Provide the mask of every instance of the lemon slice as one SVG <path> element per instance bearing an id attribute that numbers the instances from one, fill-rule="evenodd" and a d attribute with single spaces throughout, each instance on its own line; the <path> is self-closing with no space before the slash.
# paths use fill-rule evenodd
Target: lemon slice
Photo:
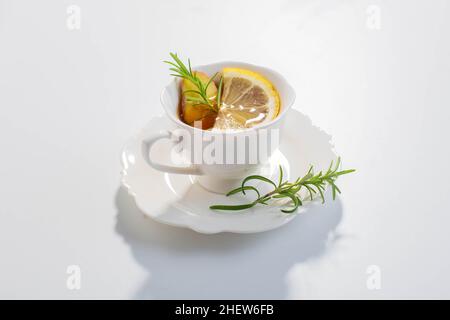
<path id="1" fill-rule="evenodd" d="M 256 72 L 245 69 L 237 68 L 225 68 L 222 70 L 223 82 L 223 89 L 221 103 L 214 127 L 214 129 L 223 130 L 232 130 L 249 128 L 272 120 L 277 117 L 280 109 L 280 100 L 279 95 L 273 84 L 267 78 Z"/>

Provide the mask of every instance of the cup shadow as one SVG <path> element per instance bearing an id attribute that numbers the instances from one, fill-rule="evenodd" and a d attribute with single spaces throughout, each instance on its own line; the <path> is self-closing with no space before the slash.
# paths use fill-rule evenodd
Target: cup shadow
<path id="1" fill-rule="evenodd" d="M 115 229 L 129 246 L 135 259 L 150 274 L 135 294 L 135 299 L 283 299 L 287 298 L 286 274 L 294 264 L 301 263 L 324 254 L 333 248 L 332 244 L 336 238 L 334 232 L 342 217 L 342 206 L 339 198 L 332 202 L 329 192 L 326 196 L 327 203 L 313 205 L 308 212 L 301 214 L 283 227 L 267 232 L 252 234 L 243 234 L 223 233 L 212 235 L 200 234 L 190 230 L 163 225 L 145 216 L 137 207 L 134 200 L 123 187 L 119 187 L 115 197 L 117 212 Z"/>

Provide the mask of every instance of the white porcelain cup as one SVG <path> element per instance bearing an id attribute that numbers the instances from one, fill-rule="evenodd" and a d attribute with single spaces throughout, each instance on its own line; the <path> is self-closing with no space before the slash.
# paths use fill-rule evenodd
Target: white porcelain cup
<path id="1" fill-rule="evenodd" d="M 260 124 L 250 128 L 237 131 L 217 131 L 203 130 L 185 124 L 179 117 L 179 109 L 180 93 L 179 80 L 175 79 L 164 88 L 161 95 L 161 103 L 168 117 L 174 123 L 174 128 L 159 132 L 143 140 L 142 145 L 143 157 L 151 167 L 157 170 L 170 173 L 198 176 L 198 182 L 208 190 L 219 193 L 225 193 L 237 185 L 246 176 L 257 173 L 267 164 L 278 148 L 280 140 L 280 129 L 287 114 L 295 99 L 295 91 L 279 73 L 270 69 L 249 64 L 229 61 L 196 67 L 195 70 L 203 71 L 209 75 L 213 75 L 225 67 L 237 67 L 252 70 L 261 74 L 271 81 L 280 94 L 281 108 L 278 116 L 270 122 Z M 151 151 L 153 144 L 163 139 L 175 146 L 189 165 L 184 167 L 176 163 L 158 163 L 153 160 Z"/>

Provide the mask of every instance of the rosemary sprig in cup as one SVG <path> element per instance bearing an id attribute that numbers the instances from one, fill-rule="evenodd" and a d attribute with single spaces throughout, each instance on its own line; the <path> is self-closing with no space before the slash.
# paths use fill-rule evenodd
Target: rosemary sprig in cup
<path id="1" fill-rule="evenodd" d="M 190 93 L 190 95 L 186 95 L 186 100 L 196 105 L 205 105 L 209 107 L 212 111 L 217 112 L 220 105 L 220 99 L 222 87 L 222 77 L 220 80 L 219 85 L 218 92 L 217 96 L 212 98 L 208 97 L 207 93 L 207 89 L 214 79 L 219 73 L 215 73 L 206 84 L 198 77 L 195 71 L 192 71 L 190 59 L 188 59 L 188 66 L 185 65 L 180 59 L 176 53 L 169 53 L 173 61 L 163 61 L 171 66 L 169 70 L 174 72 L 170 75 L 188 80 L 194 84 L 197 89 L 195 90 L 186 90 L 182 93 L 185 94 Z"/>
<path id="2" fill-rule="evenodd" d="M 259 204 L 267 205 L 271 199 L 289 198 L 292 203 L 292 207 L 287 209 L 280 209 L 285 213 L 292 213 L 296 211 L 298 207 L 303 205 L 303 201 L 300 197 L 299 193 L 302 189 L 307 191 L 309 196 L 309 200 L 313 200 L 315 194 L 319 194 L 323 203 L 325 202 L 324 193 L 326 185 L 331 185 L 333 201 L 338 193 L 342 193 L 335 183 L 337 177 L 356 171 L 353 169 L 338 171 L 340 166 L 341 161 L 339 157 L 334 167 L 332 161 L 328 169 L 325 173 L 321 171 L 315 175 L 313 166 L 311 166 L 306 174 L 293 182 L 283 181 L 283 171 L 281 165 L 278 170 L 280 170 L 278 183 L 259 175 L 253 175 L 246 177 L 242 182 L 242 186 L 230 191 L 227 195 L 228 196 L 241 192 L 245 195 L 247 191 L 254 191 L 257 195 L 257 199 L 247 204 L 235 205 L 212 205 L 209 209 L 220 210 L 230 210 L 234 211 L 247 209 Z M 252 186 L 246 185 L 247 181 L 258 180 L 271 184 L 275 189 L 263 195 L 261 195 L 258 189 Z"/>

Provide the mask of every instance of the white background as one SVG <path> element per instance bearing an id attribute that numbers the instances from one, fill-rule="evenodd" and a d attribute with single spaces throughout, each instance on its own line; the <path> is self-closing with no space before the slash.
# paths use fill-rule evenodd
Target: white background
<path id="1" fill-rule="evenodd" d="M 108 1 L 76 0 L 0 1 L 0 298 L 372 298 L 450 298 L 450 212 L 449 197 L 450 75 L 450 1 L 381 1 L 331 0 L 285 1 Z M 161 111 L 158 94 L 170 77 L 163 61 L 171 50 L 199 65 L 224 60 L 238 60 L 271 67 L 285 75 L 297 91 L 296 109 L 309 116 L 314 124 L 331 134 L 345 167 L 355 167 L 358 172 L 339 181 L 343 194 L 340 199 L 275 231 L 252 235 L 223 234 L 208 236 L 159 224 L 144 218 L 125 191 L 120 188 L 120 151 L 125 141 Z M 67 266 L 79 264 L 82 274 L 80 290 L 67 290 Z M 68 29 L 66 8 L 73 3 L 81 8 L 81 30 Z M 381 269 L 381 289 L 371 291 L 367 286 L 367 268 L 373 264 Z M 371 4 L 380 10 L 380 29 L 374 29 L 370 21 Z"/>

